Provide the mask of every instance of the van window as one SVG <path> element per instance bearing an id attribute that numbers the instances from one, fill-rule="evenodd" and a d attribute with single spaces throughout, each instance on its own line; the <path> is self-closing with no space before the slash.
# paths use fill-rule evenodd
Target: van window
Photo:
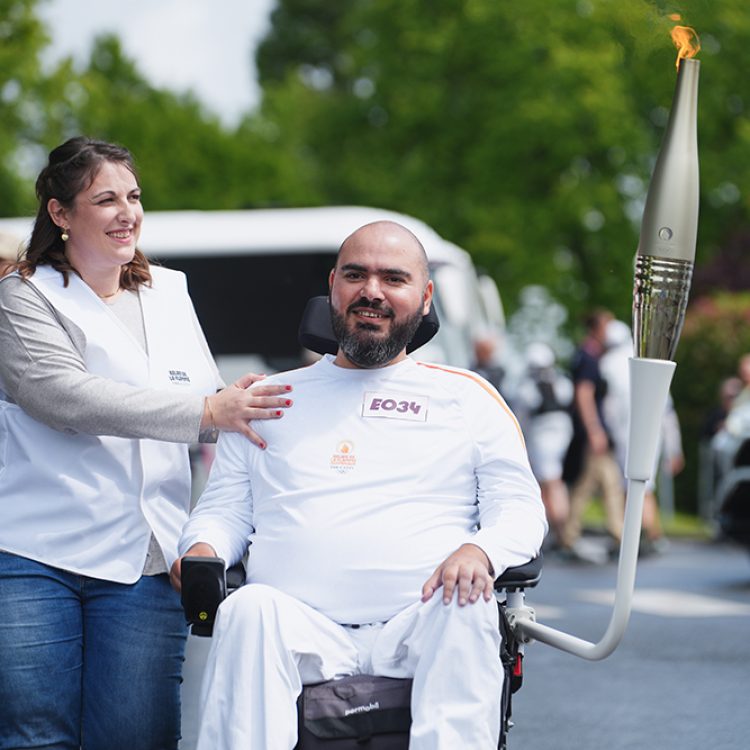
<path id="1" fill-rule="evenodd" d="M 328 294 L 328 276 L 335 263 L 336 250 L 299 253 L 275 250 L 267 254 L 260 253 L 227 255 L 212 254 L 171 255 L 159 262 L 166 267 L 182 271 L 187 275 L 189 291 L 209 345 L 225 380 L 230 382 L 249 370 L 271 372 L 296 368 L 308 362 L 297 340 L 297 332 L 304 308 L 310 297 Z M 417 353 L 418 359 L 470 366 L 470 342 L 463 327 L 451 326 L 451 315 L 438 284 L 433 301 L 442 324 L 437 336 Z"/>
<path id="2" fill-rule="evenodd" d="M 275 252 L 271 254 L 233 255 L 213 255 L 208 251 L 201 255 L 189 256 L 172 255 L 162 260 L 162 266 L 186 272 L 191 297 L 212 352 L 215 356 L 260 354 L 272 370 L 284 370 L 299 366 L 302 360 L 301 348 L 297 340 L 297 332 L 305 305 L 310 297 L 328 293 L 328 274 L 335 263 L 336 252 L 330 251 L 315 253 Z"/>

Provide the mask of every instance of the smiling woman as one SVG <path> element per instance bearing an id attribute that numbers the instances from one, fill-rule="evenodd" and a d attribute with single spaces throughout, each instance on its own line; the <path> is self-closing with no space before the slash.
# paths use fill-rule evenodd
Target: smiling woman
<path id="1" fill-rule="evenodd" d="M 260 377 L 249 373 L 224 389 L 195 313 L 183 273 L 151 266 L 137 247 L 143 217 L 137 176 L 130 152 L 116 145 L 76 137 L 53 150 L 36 183 L 39 207 L 25 258 L 0 283 L 0 597 L 9 613 L 0 622 L 0 725 L 8 747 L 38 746 L 105 748 L 176 748 L 180 733 L 179 694 L 186 629 L 179 598 L 168 584 L 167 569 L 176 556 L 177 537 L 187 516 L 190 494 L 189 442 L 216 440 L 217 429 L 240 432 L 258 445 L 263 441 L 248 425 L 250 419 L 278 418 L 291 403 L 284 384 L 245 390 Z"/>
<path id="2" fill-rule="evenodd" d="M 61 274 L 64 287 L 68 287 L 71 273 L 75 273 L 101 298 L 112 298 L 123 288 L 133 291 L 142 283 L 151 283 L 152 279 L 145 256 L 136 248 L 143 216 L 138 180 L 133 161 L 128 151 L 118 146 L 82 138 L 73 138 L 50 153 L 50 163 L 39 175 L 36 187 L 40 202 L 39 209 L 26 257 L 19 266 L 20 275 L 26 279 L 32 277 L 39 266 L 50 265 Z"/>
<path id="3" fill-rule="evenodd" d="M 141 191 L 135 175 L 128 166 L 109 161 L 102 164 L 92 182 L 75 197 L 72 205 L 69 209 L 56 198 L 51 198 L 48 204 L 48 212 L 57 226 L 61 227 L 65 236 L 66 255 L 71 265 L 101 299 L 111 299 L 121 291 L 121 268 L 134 260 L 144 212 L 140 201 Z"/>

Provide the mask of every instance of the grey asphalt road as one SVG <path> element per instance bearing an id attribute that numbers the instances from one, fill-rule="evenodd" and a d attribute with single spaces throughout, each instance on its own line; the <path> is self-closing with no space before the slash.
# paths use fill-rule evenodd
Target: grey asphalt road
<path id="1" fill-rule="evenodd" d="M 744 750 L 750 747 L 750 556 L 742 549 L 721 543 L 673 542 L 665 555 L 640 560 L 630 623 L 620 646 L 608 659 L 591 663 L 537 642 L 527 646 L 524 684 L 514 701 L 515 726 L 510 734 L 509 750 L 630 750 L 637 748 L 668 750 Z M 528 593 L 528 603 L 536 608 L 538 621 L 594 642 L 602 636 L 609 620 L 611 595 L 614 589 L 615 564 L 599 567 L 549 561 L 538 588 Z"/>
<path id="2" fill-rule="evenodd" d="M 673 541 L 665 554 L 639 561 L 633 612 L 623 641 L 611 657 L 599 662 L 588 662 L 537 642 L 527 647 L 524 685 L 514 698 L 514 727 L 510 733 L 509 750 L 745 750 L 750 747 L 750 556 L 743 550 L 726 544 Z M 606 629 L 615 582 L 615 563 L 600 566 L 563 562 L 548 555 L 541 584 L 527 595 L 539 621 L 591 641 L 597 641 Z M 197 725 L 198 689 L 209 640 L 190 637 L 183 689 L 183 750 L 194 750 Z"/>

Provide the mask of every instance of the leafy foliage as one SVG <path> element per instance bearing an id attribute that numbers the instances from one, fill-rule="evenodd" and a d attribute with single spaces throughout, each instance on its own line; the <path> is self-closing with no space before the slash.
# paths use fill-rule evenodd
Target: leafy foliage
<path id="1" fill-rule="evenodd" d="M 24 132 L 24 123 L 35 120 L 41 108 L 37 88 L 40 77 L 39 53 L 47 42 L 44 30 L 34 13 L 35 0 L 0 0 L 0 193 L 3 213 L 14 216 L 29 204 L 34 189 L 24 178 L 24 162 L 33 148 L 33 133 Z"/>
<path id="2" fill-rule="evenodd" d="M 253 172 L 255 158 L 251 133 L 244 137 L 226 131 L 216 116 L 208 113 L 192 94 L 177 94 L 152 87 L 141 75 L 133 62 L 126 58 L 116 37 L 104 36 L 96 40 L 87 68 L 81 73 L 75 73 L 67 62 L 55 75 L 67 83 L 61 88 L 66 98 L 56 110 L 57 119 L 51 118 L 48 129 L 51 147 L 62 138 L 79 132 L 124 144 L 136 155 L 147 209 L 198 209 L 246 207 L 263 196 L 262 186 L 245 177 Z"/>
<path id="3" fill-rule="evenodd" d="M 460 4 L 422 0 L 362 0 L 324 12 L 311 0 L 281 0 L 271 34 L 257 54 L 268 102 L 281 92 L 304 91 L 306 139 L 320 168 L 311 172 L 325 201 L 369 203 L 416 214 L 468 249 L 499 281 L 509 300 L 528 282 L 543 284 L 574 308 L 600 302 L 624 313 L 631 284 L 630 267 L 637 237 L 623 188 L 635 180 L 640 199 L 658 134 L 643 113 L 655 105 L 643 102 L 644 88 L 635 71 L 656 59 L 665 72 L 663 89 L 654 93 L 668 105 L 673 78 L 672 53 L 665 24 L 650 3 L 581 3 L 564 11 L 537 0 L 521 5 L 478 0 Z M 661 38 L 641 42 L 633 35 L 638 27 L 661 28 Z"/>
<path id="4" fill-rule="evenodd" d="M 0 206 L 3 215 L 32 209 L 28 165 L 16 169 L 19 158 L 36 158 L 66 137 L 81 132 L 125 143 L 138 156 L 148 208 L 233 208 L 271 205 L 370 204 L 414 214 L 469 251 L 497 279 L 510 310 L 525 285 L 541 284 L 570 309 L 572 321 L 583 309 L 602 304 L 627 319 L 632 281 L 631 266 L 644 194 L 670 104 L 674 83 L 674 51 L 667 35 L 675 5 L 657 0 L 581 0 L 574 4 L 551 4 L 543 0 L 509 3 L 484 0 L 357 0 L 338 4 L 319 0 L 278 0 L 270 32 L 256 54 L 265 98 L 236 129 L 228 129 L 193 96 L 154 88 L 124 54 L 116 37 L 99 38 L 83 71 L 68 60 L 44 76 L 37 61 L 46 37 L 34 14 L 36 0 L 0 0 L 3 13 L 0 77 L 0 188 L 7 197 Z M 748 65 L 750 25 L 743 0 L 686 0 L 678 5 L 684 21 L 698 28 L 703 42 L 699 123 L 703 193 L 699 246 L 697 285 L 702 293 L 739 277 L 727 269 L 743 259 L 750 235 L 747 194 L 750 189 L 750 137 L 742 72 Z"/>
<path id="5" fill-rule="evenodd" d="M 747 250 L 750 156 L 742 72 L 750 55 L 750 25 L 743 0 L 730 0 L 717 4 L 694 0 L 676 4 L 641 0 L 590 0 L 558 5 L 539 0 L 516 3 L 475 0 L 459 3 L 442 0 L 356 0 L 342 5 L 313 0 L 280 0 L 271 32 L 257 53 L 265 97 L 264 113 L 277 125 L 282 150 L 288 137 L 305 165 L 304 175 L 319 202 L 369 203 L 415 214 L 467 249 L 495 276 L 512 308 L 517 292 L 530 282 L 544 285 L 575 314 L 594 305 L 607 305 L 621 317 L 628 317 L 634 252 L 644 196 L 673 95 L 675 53 L 668 35 L 675 9 L 701 33 L 703 66 L 699 118 L 703 180 L 699 263 L 714 263 L 732 243 Z M 726 282 L 722 261 L 709 280 L 698 274 L 701 292 Z M 275 108 L 283 100 L 285 119 Z"/>
<path id="6" fill-rule="evenodd" d="M 701 431 L 710 408 L 718 403 L 719 386 L 725 378 L 737 374 L 737 364 L 741 355 L 750 352 L 750 292 L 738 293 L 722 292 L 696 299 L 687 315 L 678 351 L 679 366 L 676 371 L 673 386 L 673 395 L 680 418 L 687 462 L 684 472 L 676 478 L 677 496 L 683 508 L 691 510 L 696 507 L 697 470 L 699 465 L 698 446 Z"/>

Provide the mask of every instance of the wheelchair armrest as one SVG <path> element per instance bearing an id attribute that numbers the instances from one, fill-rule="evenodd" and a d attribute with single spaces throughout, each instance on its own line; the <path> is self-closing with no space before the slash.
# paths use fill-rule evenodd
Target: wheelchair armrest
<path id="1" fill-rule="evenodd" d="M 523 565 L 508 568 L 494 581 L 494 587 L 495 591 L 506 590 L 512 591 L 535 587 L 541 578 L 543 563 L 543 555 L 540 551 L 539 555 Z"/>
<path id="2" fill-rule="evenodd" d="M 220 558 L 202 557 L 184 557 L 182 563 L 182 590 L 181 601 L 187 621 L 193 635 L 211 637 L 216 615 L 219 605 L 227 596 L 245 583 L 245 569 L 241 562 L 226 570 L 224 561 Z"/>
<path id="3" fill-rule="evenodd" d="M 237 589 L 244 585 L 246 581 L 246 571 L 242 562 L 240 561 L 229 568 L 226 573 L 226 579 L 227 595 L 231 594 Z"/>
<path id="4" fill-rule="evenodd" d="M 184 557 L 182 564 L 182 591 L 181 600 L 187 621 L 193 635 L 211 637 L 217 610 L 222 601 L 230 594 L 245 583 L 245 570 L 243 564 L 239 562 L 226 570 L 224 561 L 220 558 L 198 557 Z M 503 574 L 496 579 L 494 585 L 495 590 L 516 590 L 533 587 L 540 581 L 543 563 L 543 556 L 540 552 L 539 556 L 522 565 L 506 569 Z"/>

